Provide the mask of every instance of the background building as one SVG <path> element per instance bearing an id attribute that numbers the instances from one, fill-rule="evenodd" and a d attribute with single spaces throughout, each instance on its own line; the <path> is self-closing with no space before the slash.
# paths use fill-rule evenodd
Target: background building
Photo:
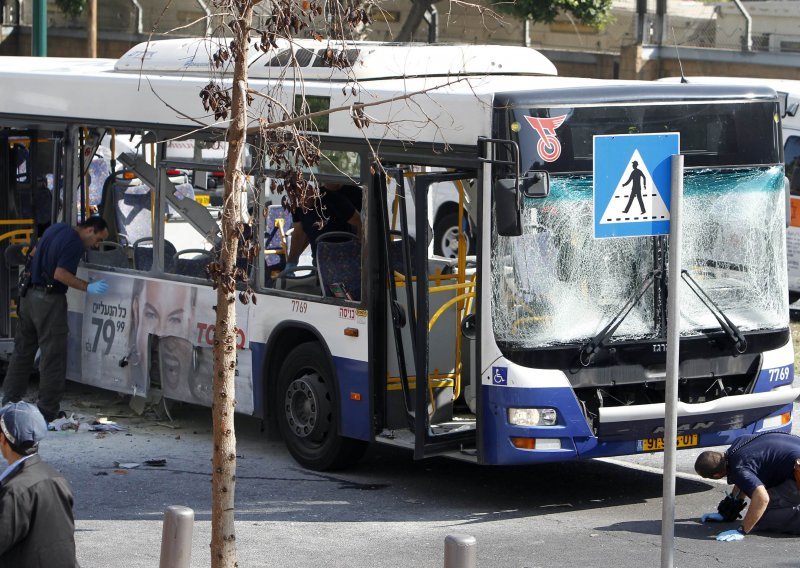
<path id="1" fill-rule="evenodd" d="M 800 0 L 788 0 L 703 2 L 694 0 L 614 0 L 612 21 L 604 30 L 597 30 L 580 24 L 563 15 L 550 24 L 528 24 L 508 16 L 494 17 L 488 10 L 481 13 L 472 7 L 442 2 L 433 5 L 437 12 L 428 16 L 435 24 L 422 22 L 413 36 L 414 41 L 428 41 L 530 45 L 542 51 L 556 63 L 560 74 L 614 78 L 639 78 L 648 79 L 680 74 L 679 58 L 686 75 L 728 75 L 800 79 Z M 217 23 L 207 17 L 211 12 L 211 0 L 100 0 L 98 4 L 98 57 L 117 57 L 134 45 L 149 38 L 201 35 L 214 30 Z M 51 0 L 48 5 L 48 54 L 55 56 L 85 56 L 88 50 L 86 43 L 86 17 L 70 18 L 62 14 Z M 0 54 L 30 54 L 32 2 L 21 0 L 0 0 L 2 23 L 0 27 Z M 386 0 L 373 14 L 376 23 L 364 34 L 364 39 L 391 41 L 396 37 L 412 6 L 411 0 Z"/>

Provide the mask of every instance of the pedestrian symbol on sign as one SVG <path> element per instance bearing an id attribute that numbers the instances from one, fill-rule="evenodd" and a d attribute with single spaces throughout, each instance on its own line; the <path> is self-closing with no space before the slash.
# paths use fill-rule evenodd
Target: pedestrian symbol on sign
<path id="1" fill-rule="evenodd" d="M 669 221 L 669 212 L 659 190 L 638 150 L 634 150 L 626 168 L 617 183 L 611 198 L 600 220 L 600 224 L 638 222 Z"/>
<path id="2" fill-rule="evenodd" d="M 632 163 L 633 170 L 628 179 L 623 185 L 625 188 L 628 184 L 633 183 L 633 185 L 629 200 L 623 212 L 627 214 L 633 202 L 634 198 L 638 199 L 638 200 L 642 215 L 646 212 L 642 198 L 642 184 L 646 190 L 647 182 L 647 178 L 638 168 L 638 161 L 634 160 Z"/>
<path id="3" fill-rule="evenodd" d="M 596 136 L 594 142 L 594 176 L 595 238 L 667 234 L 669 225 L 670 156 L 679 152 L 679 139 L 677 134 L 626 135 Z"/>

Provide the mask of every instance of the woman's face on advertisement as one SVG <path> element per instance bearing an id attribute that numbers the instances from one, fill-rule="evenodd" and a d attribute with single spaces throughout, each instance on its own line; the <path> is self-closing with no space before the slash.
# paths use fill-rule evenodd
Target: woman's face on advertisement
<path id="1" fill-rule="evenodd" d="M 192 315 L 190 301 L 190 288 L 163 282 L 147 281 L 139 299 L 138 313 L 139 317 L 138 341 L 140 349 L 145 345 L 148 334 L 160 336 L 174 336 L 189 339 L 189 326 Z"/>

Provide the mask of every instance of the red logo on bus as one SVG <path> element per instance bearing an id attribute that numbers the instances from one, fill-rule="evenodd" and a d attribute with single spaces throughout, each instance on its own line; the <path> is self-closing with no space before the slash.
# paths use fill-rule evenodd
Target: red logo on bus
<path id="1" fill-rule="evenodd" d="M 552 162 L 558 159 L 561 153 L 561 144 L 556 135 L 555 131 L 565 120 L 567 116 L 562 114 L 562 116 L 549 118 L 543 118 L 527 116 L 525 117 L 528 122 L 537 132 L 540 136 L 537 146 L 538 153 L 543 160 L 547 162 Z"/>

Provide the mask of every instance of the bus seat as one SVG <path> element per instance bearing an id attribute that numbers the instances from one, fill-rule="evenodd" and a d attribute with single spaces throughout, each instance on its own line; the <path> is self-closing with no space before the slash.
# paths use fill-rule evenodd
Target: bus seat
<path id="1" fill-rule="evenodd" d="M 213 260 L 213 252 L 202 249 L 186 249 L 178 252 L 173 256 L 174 260 L 171 272 L 178 274 L 196 278 L 210 279 L 206 268 Z M 182 256 L 192 254 L 191 258 L 182 258 Z"/>
<path id="2" fill-rule="evenodd" d="M 403 257 L 403 241 L 399 238 L 395 238 L 389 242 L 389 261 L 391 270 L 396 273 L 404 274 L 405 272 Z M 416 275 L 415 266 L 415 251 L 416 247 L 415 240 L 409 237 L 408 240 L 410 259 L 410 269 L 412 277 Z"/>
<path id="3" fill-rule="evenodd" d="M 4 253 L 4 257 L 7 267 L 20 266 L 24 266 L 26 262 L 26 257 L 28 250 L 31 247 L 30 243 L 18 243 L 16 244 L 11 244 L 6 247 Z"/>
<path id="4" fill-rule="evenodd" d="M 135 270 L 150 271 L 153 263 L 153 237 L 144 237 L 134 242 L 133 247 L 133 262 Z M 174 264 L 174 259 L 178 249 L 169 241 L 164 240 L 164 254 L 165 272 L 172 272 Z"/>
<path id="5" fill-rule="evenodd" d="M 129 183 L 123 183 L 115 182 L 113 186 L 114 198 L 116 205 L 116 216 L 118 233 L 127 237 L 125 244 L 134 243 L 140 239 L 147 237 L 152 237 L 152 200 L 149 187 L 144 184 L 133 185 Z"/>
<path id="6" fill-rule="evenodd" d="M 323 295 L 327 297 L 341 297 L 339 292 L 334 292 L 334 288 L 343 288 L 342 293 L 349 294 L 349 298 L 355 301 L 360 301 L 361 285 L 361 244 L 357 237 L 350 233 L 335 231 L 321 235 L 317 238 L 316 251 L 316 259 Z"/>
<path id="7" fill-rule="evenodd" d="M 38 179 L 34 189 L 33 196 L 35 218 L 38 225 L 45 225 L 49 226 L 52 216 L 52 200 L 53 196 L 52 191 L 48 188 L 46 175 L 39 178 Z"/>
<path id="8" fill-rule="evenodd" d="M 19 186 L 15 187 L 13 194 L 16 214 L 17 218 L 34 218 L 38 225 L 49 224 L 51 219 L 52 207 L 52 193 L 47 186 L 47 182 L 45 177 L 41 177 L 31 188 L 25 186 L 21 187 Z"/>
<path id="9" fill-rule="evenodd" d="M 275 288 L 277 289 L 318 296 L 322 296 L 322 291 L 320 287 L 318 272 L 317 268 L 312 266 L 298 266 L 283 270 L 275 279 Z"/>
<path id="10" fill-rule="evenodd" d="M 97 250 L 89 250 L 87 254 L 87 261 L 92 264 L 103 266 L 123 268 L 129 268 L 128 254 L 126 248 L 118 243 L 110 241 L 102 241 Z"/>

